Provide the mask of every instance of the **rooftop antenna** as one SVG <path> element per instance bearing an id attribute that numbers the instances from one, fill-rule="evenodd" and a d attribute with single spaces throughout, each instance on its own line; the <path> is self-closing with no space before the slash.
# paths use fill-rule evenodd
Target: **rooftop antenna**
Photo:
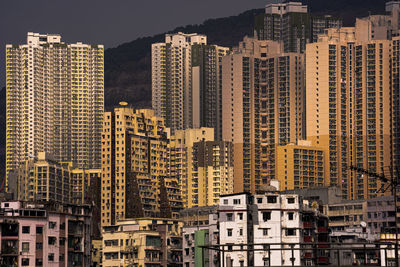
<path id="1" fill-rule="evenodd" d="M 398 237 L 399 233 L 398 221 L 397 204 L 397 193 L 399 182 L 398 176 L 399 174 L 399 170 L 396 166 L 396 176 L 394 173 L 393 166 L 388 166 L 389 172 L 389 177 L 386 177 L 383 165 L 382 167 L 382 174 L 375 173 L 366 169 L 354 166 L 350 166 L 349 169 L 359 173 L 365 174 L 369 177 L 379 179 L 382 183 L 381 188 L 376 191 L 376 193 L 384 193 L 388 190 L 391 189 L 394 198 L 395 218 L 395 231 L 396 235 L 395 240 L 395 267 L 399 267 L 399 249 L 398 245 L 399 241 Z"/>

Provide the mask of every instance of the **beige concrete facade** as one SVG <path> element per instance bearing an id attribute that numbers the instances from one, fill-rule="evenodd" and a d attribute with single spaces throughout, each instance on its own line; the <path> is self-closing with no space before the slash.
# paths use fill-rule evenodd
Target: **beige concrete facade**
<path id="1" fill-rule="evenodd" d="M 119 221 L 117 225 L 113 226 L 103 227 L 102 236 L 103 234 L 103 250 L 102 267 L 125 266 L 177 266 L 182 263 L 182 241 L 181 230 L 183 223 L 176 220 L 168 220 L 160 218 L 149 219 L 145 218 L 140 219 Z"/>
<path id="2" fill-rule="evenodd" d="M 334 230 L 344 230 L 351 227 L 359 227 L 361 222 L 365 222 L 367 218 L 367 202 L 362 200 L 354 200 L 352 201 L 345 201 L 340 203 L 327 205 L 323 207 L 325 215 L 329 217 L 329 226 Z"/>
<path id="3" fill-rule="evenodd" d="M 154 115 L 154 111 L 145 109 L 137 110 L 127 107 L 120 107 L 111 112 L 106 112 L 104 116 L 104 124 L 102 138 L 102 200 L 101 221 L 102 225 L 114 225 L 119 220 L 127 218 L 148 217 L 166 217 L 177 216 L 182 204 L 178 181 L 169 177 L 169 131 L 165 126 L 163 119 Z"/>
<path id="4" fill-rule="evenodd" d="M 90 192 L 90 188 L 92 184 L 96 184 L 100 178 L 100 169 L 78 169 L 73 167 L 72 163 L 60 163 L 55 161 L 53 157 L 43 152 L 39 152 L 37 157 L 29 159 L 18 168 L 16 173 L 17 181 L 17 187 L 15 193 L 20 201 L 52 201 L 67 204 L 92 204 Z"/>
<path id="5" fill-rule="evenodd" d="M 229 52 L 229 48 L 212 45 L 207 45 L 207 36 L 195 33 L 189 34 L 180 32 L 173 34 L 166 34 L 164 43 L 156 43 L 152 45 L 152 107 L 155 111 L 156 115 L 164 119 L 167 126 L 171 129 L 171 134 L 178 130 L 182 130 L 191 128 L 210 127 L 217 129 L 217 117 L 219 116 L 221 83 L 220 82 L 220 64 L 221 58 Z"/>
<path id="6" fill-rule="evenodd" d="M 171 161 L 170 165 L 171 169 L 171 176 L 176 178 L 179 181 L 184 207 L 190 207 L 194 205 L 198 205 L 199 187 L 198 172 L 193 168 L 194 158 L 193 148 L 195 143 L 203 140 L 206 141 L 214 141 L 214 129 L 210 128 L 200 128 L 198 129 L 178 130 L 171 138 L 170 146 L 171 150 Z"/>
<path id="7" fill-rule="evenodd" d="M 277 157 L 276 164 L 277 172 L 276 176 L 280 182 L 280 190 L 289 190 L 327 186 L 328 182 L 325 178 L 328 173 L 326 167 L 326 161 L 323 149 L 311 146 L 311 142 L 303 141 L 299 141 L 298 144 L 290 144 L 282 146 L 277 146 Z"/>
<path id="8" fill-rule="evenodd" d="M 394 151 L 391 142 L 392 129 L 391 112 L 392 107 L 391 98 L 391 73 L 392 41 L 386 40 L 375 40 L 364 42 L 356 40 L 356 28 L 341 28 L 340 30 L 334 29 L 329 29 L 327 35 L 322 35 L 317 43 L 307 44 L 306 58 L 307 66 L 306 89 L 307 139 L 312 141 L 312 145 L 319 147 L 327 151 L 327 168 L 329 172 L 329 184 L 341 186 L 343 199 L 353 199 L 372 198 L 377 196 L 377 191 L 380 187 L 380 181 L 352 171 L 347 167 L 351 165 L 364 168 L 370 171 L 380 173 L 383 167 L 391 166 Z"/>
<path id="9" fill-rule="evenodd" d="M 240 192 L 247 191 L 252 192 L 262 184 L 267 184 L 270 180 L 275 178 L 276 145 L 282 145 L 302 139 L 305 133 L 305 126 L 304 121 L 305 117 L 304 106 L 305 95 L 304 88 L 304 55 L 293 53 L 281 53 L 282 48 L 280 43 L 272 41 L 261 41 L 246 37 L 232 53 L 224 58 L 222 62 L 223 78 L 223 106 L 222 121 L 223 129 L 222 139 L 233 143 L 234 149 L 234 192 Z"/>
<path id="10" fill-rule="evenodd" d="M 201 128 L 196 129 L 178 130 L 171 138 L 170 146 L 171 150 L 170 156 L 171 160 L 170 166 L 171 170 L 171 176 L 180 181 L 180 185 L 184 207 L 188 208 L 198 206 L 205 206 L 217 204 L 221 194 L 233 193 L 233 180 L 232 147 L 230 142 L 214 141 L 214 129 L 210 128 Z"/>

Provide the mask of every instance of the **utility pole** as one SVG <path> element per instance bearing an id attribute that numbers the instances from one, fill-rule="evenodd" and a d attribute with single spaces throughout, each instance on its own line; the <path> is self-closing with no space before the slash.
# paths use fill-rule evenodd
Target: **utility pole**
<path id="1" fill-rule="evenodd" d="M 390 179 L 385 176 L 383 166 L 382 169 L 382 174 L 378 174 L 359 167 L 351 166 L 350 165 L 350 169 L 356 172 L 362 173 L 368 175 L 368 177 L 371 177 L 376 178 L 383 182 L 383 183 L 381 187 L 377 192 L 382 191 L 382 193 L 387 191 L 390 187 L 394 198 L 395 218 L 395 262 L 396 260 L 395 265 L 396 267 L 400 267 L 399 264 L 399 242 L 398 237 L 399 233 L 398 220 L 397 206 L 397 202 L 398 172 L 397 175 L 393 175 L 393 168 L 389 166 L 390 174 Z M 386 188 L 385 187 L 386 184 L 388 184 Z"/>

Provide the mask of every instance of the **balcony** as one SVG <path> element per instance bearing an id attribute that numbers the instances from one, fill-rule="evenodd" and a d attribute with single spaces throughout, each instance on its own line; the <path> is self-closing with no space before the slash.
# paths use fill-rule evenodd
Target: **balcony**
<path id="1" fill-rule="evenodd" d="M 2 240 L 1 247 L 1 254 L 4 255 L 13 256 L 13 255 L 17 256 L 18 254 L 18 241 L 16 240 Z"/>
<path id="2" fill-rule="evenodd" d="M 18 267 L 18 256 L 2 256 L 2 266 L 13 267 Z"/>
<path id="3" fill-rule="evenodd" d="M 19 225 L 16 223 L 2 223 L 1 226 L 2 237 L 8 237 L 17 238 L 18 236 Z"/>
<path id="4" fill-rule="evenodd" d="M 169 244 L 168 244 L 170 249 L 175 250 L 181 250 L 182 248 L 182 238 L 180 237 L 171 237 L 169 240 Z"/>
<path id="5" fill-rule="evenodd" d="M 71 237 L 71 235 L 68 239 L 68 251 L 79 252 L 83 252 L 83 248 L 81 240 L 81 238 L 77 237 Z"/>
<path id="6" fill-rule="evenodd" d="M 68 235 L 82 236 L 83 234 L 83 222 L 79 221 L 69 221 L 68 224 Z"/>
<path id="7" fill-rule="evenodd" d="M 183 258 L 182 256 L 182 252 L 180 251 L 173 251 L 169 253 L 168 254 L 168 263 L 182 263 Z"/>

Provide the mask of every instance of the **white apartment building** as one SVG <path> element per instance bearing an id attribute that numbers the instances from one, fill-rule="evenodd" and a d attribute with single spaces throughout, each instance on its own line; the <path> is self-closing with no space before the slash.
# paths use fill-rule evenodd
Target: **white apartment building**
<path id="1" fill-rule="evenodd" d="M 166 125 L 171 128 L 171 132 L 188 128 L 211 127 L 215 128 L 219 112 L 220 102 L 219 94 L 220 88 L 220 66 L 221 58 L 228 53 L 229 48 L 221 47 L 214 45 L 207 45 L 207 37 L 196 33 L 188 34 L 180 32 L 175 34 L 166 34 L 164 43 L 156 43 L 152 45 L 152 105 L 157 115 L 166 120 Z"/>
<path id="2" fill-rule="evenodd" d="M 308 202 L 302 200 L 298 194 L 282 194 L 276 191 L 268 191 L 252 195 L 245 193 L 240 193 L 222 196 L 220 200 L 219 213 L 219 245 L 225 252 L 221 253 L 221 262 L 225 266 L 293 266 L 299 266 L 311 264 L 315 264 L 312 259 L 307 259 L 307 253 L 306 249 L 300 250 L 300 243 L 309 242 L 315 238 L 320 242 L 326 242 L 327 237 L 327 219 L 319 215 L 317 211 L 308 207 Z M 317 259 L 318 264 L 329 262 L 327 251 L 320 250 Z"/>
<path id="3" fill-rule="evenodd" d="M 101 131 L 104 101 L 104 47 L 100 45 L 91 45 L 80 43 L 68 44 L 61 41 L 61 36 L 56 34 L 42 34 L 28 32 L 27 37 L 27 43 L 19 45 L 6 44 L 6 75 L 7 97 L 7 128 L 6 132 L 7 144 L 6 160 L 7 176 L 28 158 L 36 156 L 38 152 L 46 152 L 52 154 L 58 162 L 63 162 L 71 161 L 80 168 L 100 168 Z"/>

